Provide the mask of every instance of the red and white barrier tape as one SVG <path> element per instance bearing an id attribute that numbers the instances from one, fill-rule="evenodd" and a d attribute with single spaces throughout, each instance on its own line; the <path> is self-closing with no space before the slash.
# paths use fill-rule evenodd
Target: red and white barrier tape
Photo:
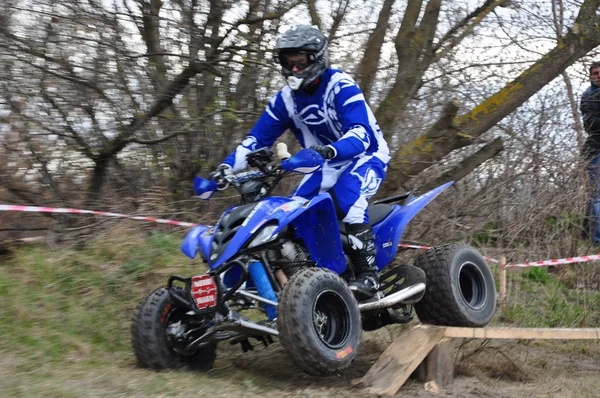
<path id="1" fill-rule="evenodd" d="M 0 205 L 0 211 L 36 212 L 41 213 L 58 213 L 81 214 L 91 214 L 119 218 L 126 218 L 140 221 L 144 221 L 189 227 L 192 227 L 198 224 L 177 221 L 160 219 L 149 217 L 131 216 L 131 215 L 115 213 L 65 208 L 57 208 L 45 207 L 29 206 L 7 205 Z"/>
<path id="2" fill-rule="evenodd" d="M 405 248 L 422 249 L 427 250 L 432 248 L 433 247 L 417 245 L 404 244 L 400 244 L 397 246 Z M 497 260 L 493 258 L 488 257 L 484 257 L 486 260 L 495 263 L 499 263 L 499 260 Z"/>
<path id="3" fill-rule="evenodd" d="M 0 205 L 0 211 L 36 212 L 41 213 L 58 213 L 81 214 L 91 214 L 119 218 L 126 218 L 141 221 L 154 222 L 163 224 L 192 227 L 199 224 L 178 221 L 161 219 L 150 217 L 133 216 L 125 214 L 66 208 L 58 208 L 31 206 L 7 205 Z M 600 260 L 600 254 L 596 255 L 592 255 L 559 259 L 512 264 L 505 265 L 504 268 L 532 267 L 547 266 L 562 264 L 585 262 Z M 417 249 L 422 249 L 427 250 L 433 248 L 428 246 L 405 244 L 400 243 L 398 247 Z M 488 261 L 495 263 L 500 263 L 496 258 L 483 257 Z"/>
<path id="4" fill-rule="evenodd" d="M 589 255 L 585 256 L 573 257 L 558 259 L 548 260 L 542 261 L 530 262 L 515 264 L 507 264 L 504 268 L 519 267 L 531 267 L 550 266 L 560 264 L 566 264 L 583 262 L 587 262 L 596 260 L 600 260 L 600 254 L 595 255 Z"/>
<path id="5" fill-rule="evenodd" d="M 508 264 L 503 267 L 505 268 L 513 268 L 532 267 L 549 266 L 561 264 L 566 264 L 584 262 L 588 262 L 598 260 L 600 260 L 600 254 L 596 255 L 591 255 L 558 259 L 554 259 L 550 260 L 529 262 L 514 264 Z M 426 246 L 413 245 L 405 244 L 399 244 L 400 247 L 418 249 L 423 249 L 427 250 L 432 247 Z M 487 257 L 483 257 L 488 261 L 496 263 L 499 263 L 499 261 L 495 259 Z"/>

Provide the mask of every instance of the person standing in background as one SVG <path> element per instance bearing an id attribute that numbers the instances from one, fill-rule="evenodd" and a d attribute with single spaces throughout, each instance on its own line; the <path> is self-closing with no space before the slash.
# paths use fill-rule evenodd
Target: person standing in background
<path id="1" fill-rule="evenodd" d="M 586 236 L 590 238 L 594 246 L 600 246 L 600 62 L 593 62 L 589 68 L 590 87 L 582 94 L 580 105 L 580 110 L 583 118 L 584 128 L 587 134 L 587 138 L 584 145 L 583 154 L 587 164 L 586 168 L 589 181 L 589 196 L 587 214 L 584 226 Z"/>

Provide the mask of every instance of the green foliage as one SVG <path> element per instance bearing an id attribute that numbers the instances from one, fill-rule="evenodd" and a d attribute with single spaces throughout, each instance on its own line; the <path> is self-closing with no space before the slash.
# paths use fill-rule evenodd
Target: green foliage
<path id="1" fill-rule="evenodd" d="M 523 276 L 534 282 L 545 284 L 552 282 L 552 279 L 548 273 L 547 268 L 543 267 L 533 267 L 523 272 Z"/>
<path id="2" fill-rule="evenodd" d="M 150 265 L 146 262 L 145 262 L 138 260 L 133 260 L 122 265 L 122 269 L 127 273 L 129 274 L 142 273 L 147 270 L 149 269 Z"/>
<path id="3" fill-rule="evenodd" d="M 486 245 L 491 243 L 497 239 L 497 233 L 500 229 L 498 223 L 494 221 L 486 221 L 480 230 L 477 231 L 472 234 L 472 238 L 473 242 L 482 245 Z"/>
<path id="4" fill-rule="evenodd" d="M 564 211 L 557 216 L 552 215 L 545 217 L 544 221 L 547 227 L 554 229 L 563 230 L 574 229 L 579 230 L 582 224 L 583 220 L 583 215 L 575 212 Z"/>
<path id="5" fill-rule="evenodd" d="M 148 243 L 157 249 L 165 250 L 166 251 L 170 251 L 178 249 L 181 241 L 181 237 L 157 232 L 152 232 L 148 240 Z"/>
<path id="6" fill-rule="evenodd" d="M 600 321 L 600 293 L 570 289 L 550 276 L 545 268 L 534 268 L 513 277 L 512 284 L 517 295 L 509 296 L 509 301 L 497 318 L 496 322 L 509 324 L 520 327 L 596 327 Z"/>

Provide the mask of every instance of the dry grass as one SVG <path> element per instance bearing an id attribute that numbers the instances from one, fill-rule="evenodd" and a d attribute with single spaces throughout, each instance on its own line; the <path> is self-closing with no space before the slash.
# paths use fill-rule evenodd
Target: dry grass
<path id="1" fill-rule="evenodd" d="M 63 248 L 53 251 L 43 247 L 19 248 L 13 257 L 0 262 L 0 296 L 4 303 L 0 310 L 0 388 L 4 396 L 96 397 L 103 396 L 187 396 L 191 394 L 256 397 L 265 395 L 327 397 L 337 395 L 353 397 L 368 396 L 361 390 L 352 388 L 351 380 L 362 377 L 391 341 L 402 336 L 402 327 L 391 327 L 365 334 L 358 359 L 345 374 L 317 380 L 304 374 L 291 363 L 277 342 L 268 348 L 259 347 L 244 355 L 237 346 L 220 345 L 215 370 L 205 374 L 186 372 L 155 372 L 137 368 L 129 344 L 130 315 L 138 300 L 150 290 L 165 283 L 167 276 L 174 273 L 186 275 L 203 270 L 204 266 L 183 256 L 178 250 L 182 234 L 149 233 L 133 224 L 104 229 L 87 242 L 84 249 Z M 600 387 L 591 374 L 597 374 L 600 345 L 574 342 L 557 345 L 512 343 L 504 346 L 472 343 L 461 350 L 456 370 L 458 377 L 448 396 L 520 397 L 525 392 L 530 396 L 569 396 L 569 392 L 578 391 L 580 396 L 589 396 Z M 580 292 L 571 295 L 564 285 L 570 278 L 578 281 L 584 270 L 571 276 L 567 272 L 546 275 L 550 281 L 539 275 L 512 274 L 514 306 L 499 314 L 494 322 L 533 326 L 550 321 L 560 325 L 576 321 L 581 314 L 571 309 L 584 308 L 589 313 L 596 311 L 598 302 L 590 297 L 583 299 Z M 411 380 L 397 396 L 428 396 L 421 383 Z M 408 262 L 418 253 L 406 251 L 399 257 Z M 527 307 L 521 306 L 525 301 L 533 304 Z M 594 321 L 588 314 L 586 322 Z"/>

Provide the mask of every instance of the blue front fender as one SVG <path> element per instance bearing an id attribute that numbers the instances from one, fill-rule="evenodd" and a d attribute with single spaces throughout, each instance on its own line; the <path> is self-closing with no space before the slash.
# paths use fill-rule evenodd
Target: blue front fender
<path id="1" fill-rule="evenodd" d="M 280 217 L 278 231 L 282 230 L 285 226 L 289 225 L 295 229 L 297 237 L 302 239 L 307 249 L 313 260 L 317 263 L 319 267 L 329 269 L 339 274 L 345 271 L 347 265 L 343 251 L 339 227 L 333 202 L 329 193 L 323 193 L 310 200 L 307 204 L 291 211 L 284 217 Z"/>
<path id="2" fill-rule="evenodd" d="M 212 227 L 204 225 L 199 225 L 192 228 L 186 235 L 181 245 L 181 251 L 187 256 L 193 259 L 196 255 L 200 244 L 202 246 L 203 240 L 200 236 Z M 210 246 L 207 248 L 202 248 L 206 257 L 209 252 L 207 250 Z M 206 243 L 210 244 L 209 242 Z"/>
<path id="3" fill-rule="evenodd" d="M 345 271 L 347 265 L 343 251 L 339 227 L 334 206 L 331 197 L 328 193 L 324 193 L 311 200 L 302 216 L 295 218 L 292 224 L 296 229 L 298 237 L 303 239 L 306 246 L 313 259 L 321 267 L 329 269 L 339 274 Z"/>

